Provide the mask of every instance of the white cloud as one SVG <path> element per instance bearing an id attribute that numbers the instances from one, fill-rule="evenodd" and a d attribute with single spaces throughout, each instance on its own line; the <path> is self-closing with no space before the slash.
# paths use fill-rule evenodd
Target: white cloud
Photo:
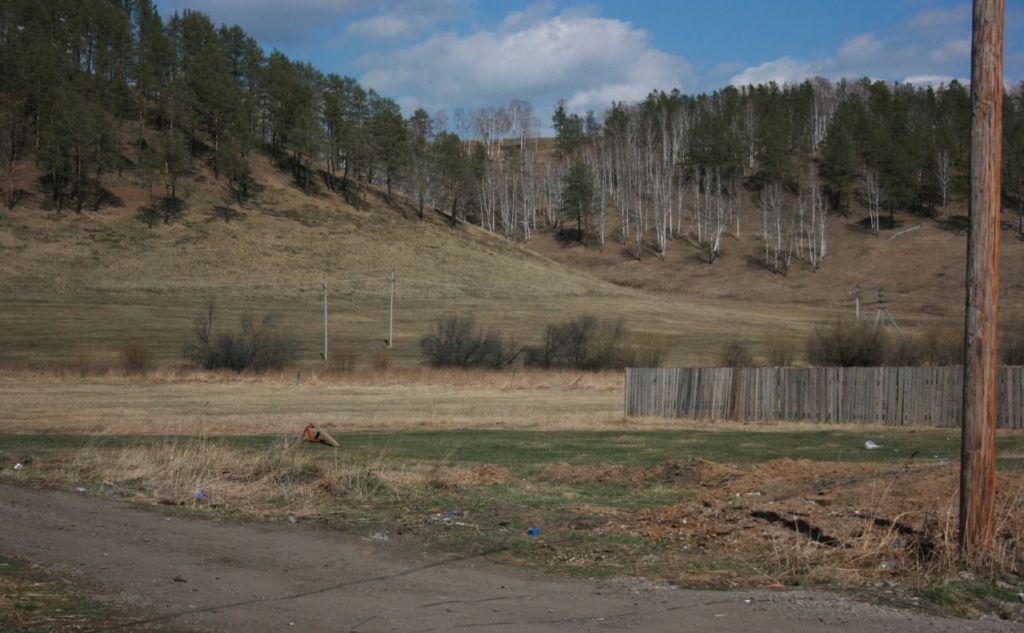
<path id="1" fill-rule="evenodd" d="M 646 32 L 626 22 L 599 17 L 591 9 L 566 11 L 546 18 L 534 14 L 507 19 L 499 30 L 478 30 L 467 35 L 444 33 L 408 47 L 380 55 L 366 56 L 359 63 L 366 69 L 362 81 L 384 94 L 394 95 L 408 104 L 411 96 L 428 108 L 460 104 L 474 106 L 520 98 L 546 103 L 563 96 L 574 110 L 605 109 L 614 100 L 637 100 L 655 89 L 671 90 L 693 75 L 691 67 L 681 58 L 653 48 Z"/>
<path id="2" fill-rule="evenodd" d="M 216 22 L 239 25 L 265 45 L 302 43 L 307 38 L 312 30 L 333 25 L 340 19 L 357 12 L 371 10 L 382 4 L 382 0 L 288 0 L 284 2 L 277 0 L 158 0 L 158 5 L 162 13 L 167 14 L 180 10 L 189 9 L 207 13 Z"/>
<path id="3" fill-rule="evenodd" d="M 908 23 L 909 28 L 931 31 L 938 29 L 957 28 L 971 19 L 971 7 L 967 4 L 962 4 L 946 9 L 935 9 L 923 11 L 913 16 Z"/>
<path id="4" fill-rule="evenodd" d="M 346 30 L 347 35 L 368 39 L 385 40 L 402 38 L 418 31 L 422 26 L 421 21 L 390 13 L 376 15 L 351 23 Z"/>
<path id="5" fill-rule="evenodd" d="M 526 28 L 549 18 L 555 11 L 557 5 L 554 0 L 540 0 L 529 5 L 521 11 L 513 11 L 507 14 L 504 19 L 502 25 L 502 29 L 508 31 Z"/>
<path id="6" fill-rule="evenodd" d="M 947 75 L 913 75 L 905 78 L 904 82 L 918 86 L 930 86 L 939 87 L 937 86 L 948 84 L 954 80 L 958 80 L 960 83 L 967 84 L 968 80 Z"/>
<path id="7" fill-rule="evenodd" d="M 770 61 L 746 69 L 731 78 L 730 83 L 737 86 L 762 84 L 773 82 L 780 84 L 795 83 L 812 76 L 816 73 L 816 68 L 813 62 L 803 62 L 790 57 L 785 57 Z"/>
<path id="8" fill-rule="evenodd" d="M 466 9 L 464 0 L 404 0 L 386 5 L 373 15 L 350 23 L 346 29 L 346 35 L 361 39 L 383 41 L 399 40 L 417 35 L 443 21 L 453 18 Z"/>
<path id="9" fill-rule="evenodd" d="M 846 40 L 840 47 L 836 56 L 837 63 L 844 64 L 873 63 L 885 49 L 885 44 L 872 33 L 866 33 Z"/>
<path id="10" fill-rule="evenodd" d="M 950 79 L 965 72 L 969 66 L 970 48 L 970 11 L 968 5 L 960 5 L 947 9 L 926 10 L 913 16 L 890 36 L 880 37 L 875 33 L 865 33 L 843 41 L 833 55 L 816 59 L 799 59 L 784 57 L 746 68 L 732 77 L 730 81 L 733 85 L 755 84 L 773 80 L 780 83 L 793 83 L 815 76 L 822 76 L 832 79 L 870 77 L 921 83 L 933 83 L 938 78 Z"/>

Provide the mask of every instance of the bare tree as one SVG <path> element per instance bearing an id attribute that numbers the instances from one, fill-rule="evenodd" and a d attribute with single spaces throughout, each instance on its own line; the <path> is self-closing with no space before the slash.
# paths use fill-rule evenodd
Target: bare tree
<path id="1" fill-rule="evenodd" d="M 936 175 L 939 186 L 941 198 L 941 206 L 940 217 L 945 217 L 947 213 L 948 196 L 952 179 L 953 167 L 953 162 L 951 153 L 948 150 L 942 149 L 937 152 L 935 159 L 936 163 Z"/>
<path id="2" fill-rule="evenodd" d="M 812 162 L 809 166 L 808 189 L 807 202 L 809 207 L 806 216 L 807 221 L 804 225 L 803 200 L 801 195 L 800 227 L 801 238 L 804 242 L 808 260 L 814 270 L 818 269 L 827 254 L 827 216 L 825 203 L 818 181 L 816 166 Z"/>
<path id="3" fill-rule="evenodd" d="M 872 168 L 865 166 L 862 172 L 862 182 L 863 186 L 862 190 L 865 204 L 869 212 L 869 220 L 872 231 L 878 236 L 880 227 L 880 219 L 879 212 L 881 204 L 883 200 L 883 193 L 881 184 L 877 174 Z"/>
<path id="4" fill-rule="evenodd" d="M 794 253 L 794 228 L 795 220 L 786 208 L 785 197 L 781 184 L 775 182 L 764 185 L 758 193 L 757 200 L 762 216 L 762 237 L 764 244 L 764 264 L 773 273 L 787 275 Z M 798 215 L 802 211 L 801 197 L 798 201 Z"/>

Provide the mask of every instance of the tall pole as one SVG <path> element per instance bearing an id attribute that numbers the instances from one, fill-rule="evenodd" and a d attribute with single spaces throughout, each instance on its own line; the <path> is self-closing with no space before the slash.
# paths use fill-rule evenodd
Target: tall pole
<path id="1" fill-rule="evenodd" d="M 389 293 L 390 297 L 389 302 L 389 319 L 388 342 L 388 347 L 389 349 L 393 347 L 393 336 L 394 314 L 394 302 L 395 280 L 395 271 L 392 269 L 389 279 Z"/>
<path id="2" fill-rule="evenodd" d="M 983 551 L 992 545 L 994 533 L 995 442 L 998 390 L 998 359 L 999 239 L 1001 196 L 1001 127 L 1003 94 L 1002 79 L 1005 0 L 974 0 L 971 87 L 972 104 L 969 213 L 970 219 L 967 251 L 964 379 L 959 530 L 960 547 L 964 553 Z"/>
<path id="3" fill-rule="evenodd" d="M 328 362 L 328 288 L 326 274 L 325 272 L 323 275 L 323 353 L 323 359 L 325 363 Z"/>

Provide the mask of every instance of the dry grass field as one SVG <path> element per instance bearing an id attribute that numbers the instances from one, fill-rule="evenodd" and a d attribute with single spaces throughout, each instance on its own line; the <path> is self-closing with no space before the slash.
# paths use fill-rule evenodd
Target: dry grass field
<path id="1" fill-rule="evenodd" d="M 981 611 L 1019 618 L 1010 605 L 1020 587 L 1024 434 L 1000 434 L 1000 552 L 994 563 L 958 576 L 951 533 L 958 438 L 948 430 L 842 426 L 709 424 L 623 418 L 621 373 L 442 371 L 423 368 L 418 341 L 442 315 L 470 315 L 524 344 L 536 342 L 549 322 L 586 314 L 625 319 L 632 329 L 669 340 L 668 364 L 713 364 L 728 341 L 745 339 L 760 356 L 767 342 L 783 338 L 799 345 L 814 325 L 850 312 L 850 285 L 889 287 L 896 317 L 910 331 L 958 319 L 962 236 L 930 225 L 894 241 L 867 235 L 838 220 L 833 223 L 833 257 L 819 273 L 799 269 L 786 278 L 766 274 L 749 259 L 758 247 L 752 238 L 730 243 L 724 259 L 710 267 L 695 261 L 692 248 L 675 243 L 669 258 L 637 261 L 613 247 L 564 246 L 544 233 L 524 247 L 433 215 L 420 221 L 410 207 L 370 189 L 359 211 L 331 193 L 304 196 L 262 158 L 256 175 L 263 188 L 238 218 L 226 224 L 211 213 L 224 194 L 208 175 L 194 183 L 189 211 L 173 224 L 148 227 L 135 216 L 145 194 L 128 179 L 113 186 L 124 205 L 94 213 L 57 215 L 32 197 L 0 220 L 0 481 L 58 488 L 215 518 L 301 522 L 359 533 L 402 533 L 445 551 L 501 550 L 498 559 L 575 574 L 639 575 L 691 586 L 735 587 L 812 584 L 858 589 L 887 600 L 966 614 Z M 222 325 L 273 311 L 300 344 L 299 366 L 263 375 L 206 373 L 187 367 L 181 353 L 193 323 L 212 302 Z M 354 371 L 322 364 L 322 276 L 329 283 L 330 345 L 358 359 Z M 1012 316 L 1020 306 L 1022 245 L 1007 237 L 1005 305 Z M 158 366 L 143 376 L 125 376 L 116 359 L 129 343 L 152 351 Z M 295 442 L 307 422 L 318 423 L 342 440 L 338 451 Z M 395 348 L 385 353 L 388 272 L 398 273 Z M 885 451 L 865 451 L 866 438 L 883 444 Z M 524 538 L 527 527 L 540 527 L 542 539 Z"/>
<path id="2" fill-rule="evenodd" d="M 0 372 L 0 433 L 38 433 L 84 435 L 236 435 L 275 434 L 296 436 L 309 421 L 340 432 L 464 428 L 579 429 L 623 426 L 621 373 L 592 374 L 521 371 L 514 373 L 433 370 L 427 368 L 347 373 L 306 371 L 297 386 L 294 371 L 241 377 L 225 374 L 160 372 L 144 378 L 128 378 L 116 374 L 83 378 L 46 373 Z"/>
<path id="3" fill-rule="evenodd" d="M 956 556 L 955 529 L 958 434 L 954 430 L 843 425 L 703 423 L 624 419 L 621 414 L 621 375 L 523 371 L 510 373 L 399 369 L 346 373 L 306 371 L 300 385 L 286 371 L 249 377 L 161 370 L 147 377 L 57 375 L 53 372 L 6 371 L 0 378 L 0 482 L 49 487 L 207 518 L 307 524 L 363 535 L 401 535 L 434 550 L 464 553 L 492 552 L 491 559 L 575 575 L 640 576 L 692 587 L 825 586 L 860 592 L 887 602 L 949 614 L 993 613 L 1018 619 L 1015 603 L 1024 556 L 1018 537 L 1024 525 L 1024 433 L 999 433 L 999 548 L 997 556 L 965 571 Z M 312 420 L 342 442 L 338 450 L 299 441 L 300 432 Z M 883 445 L 881 450 L 864 450 L 866 438 Z M 524 535 L 531 526 L 542 531 L 539 539 Z"/>

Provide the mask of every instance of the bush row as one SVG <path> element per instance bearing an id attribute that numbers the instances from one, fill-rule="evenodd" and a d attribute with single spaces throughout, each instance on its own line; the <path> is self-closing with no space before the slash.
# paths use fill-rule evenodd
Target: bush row
<path id="1" fill-rule="evenodd" d="M 204 315 L 196 319 L 191 340 L 184 347 L 184 356 L 198 367 L 205 370 L 225 369 L 239 372 L 248 370 L 259 371 L 280 368 L 294 363 L 298 353 L 299 345 L 293 337 L 278 329 L 278 322 L 275 315 L 267 314 L 260 322 L 247 315 L 241 316 L 238 331 L 215 331 L 215 309 L 211 306 Z"/>
<path id="2" fill-rule="evenodd" d="M 623 320 L 603 320 L 590 316 L 582 316 L 574 319 L 546 325 L 541 344 L 533 346 L 519 346 L 514 339 L 505 337 L 495 330 L 481 328 L 472 317 L 451 316 L 438 320 L 435 331 L 421 339 L 420 343 L 426 362 L 435 367 L 470 367 L 500 369 L 520 361 L 528 367 L 573 369 L 595 371 L 633 366 L 661 366 L 668 354 L 667 340 L 653 335 L 636 335 L 629 332 Z"/>
<path id="3" fill-rule="evenodd" d="M 804 347 L 804 359 L 809 365 L 847 367 L 870 366 L 948 366 L 962 364 L 964 356 L 963 331 L 955 328 L 931 328 L 921 335 L 902 335 L 877 326 L 867 321 L 840 320 L 816 327 L 811 333 Z M 1006 365 L 1024 365 L 1024 332 L 1011 324 L 1003 328 L 1000 349 L 1001 362 Z M 766 364 L 770 366 L 791 366 L 797 359 L 797 346 L 793 341 L 771 340 L 766 346 Z M 729 342 L 722 351 L 718 361 L 722 366 L 739 367 L 754 365 L 753 357 L 747 345 L 740 340 Z"/>
<path id="4" fill-rule="evenodd" d="M 539 345 L 520 345 L 496 330 L 482 328 L 472 317 L 450 316 L 438 320 L 434 331 L 421 339 L 420 348 L 429 366 L 498 369 L 520 364 L 530 367 L 599 371 L 633 366 L 654 367 L 663 365 L 670 349 L 666 337 L 629 332 L 623 320 L 585 316 L 546 325 Z M 900 335 L 866 321 L 839 320 L 814 328 L 803 347 L 803 361 L 812 366 L 946 366 L 962 364 L 964 353 L 962 330 L 952 328 L 933 328 L 920 335 Z M 267 315 L 259 321 L 242 315 L 235 331 L 215 330 L 215 311 L 211 306 L 195 323 L 191 337 L 184 347 L 184 356 L 201 370 L 258 371 L 283 368 L 294 363 L 300 350 L 296 339 L 278 327 L 276 316 Z M 151 351 L 140 343 L 129 343 L 120 349 L 120 368 L 127 375 L 145 374 L 155 366 Z M 1000 357 L 1004 365 L 1024 365 L 1024 328 L 1008 323 L 1001 334 Z M 792 340 L 771 339 L 763 346 L 766 366 L 790 366 L 797 362 L 800 349 Z M 731 367 L 748 367 L 757 364 L 749 346 L 741 340 L 733 340 L 722 348 L 717 365 Z M 70 366 L 84 376 L 110 369 L 88 353 L 80 352 Z M 340 349 L 333 352 L 327 365 L 337 371 L 353 371 L 357 362 L 351 351 Z M 369 364 L 375 370 L 386 370 L 391 362 L 384 351 Z"/>

